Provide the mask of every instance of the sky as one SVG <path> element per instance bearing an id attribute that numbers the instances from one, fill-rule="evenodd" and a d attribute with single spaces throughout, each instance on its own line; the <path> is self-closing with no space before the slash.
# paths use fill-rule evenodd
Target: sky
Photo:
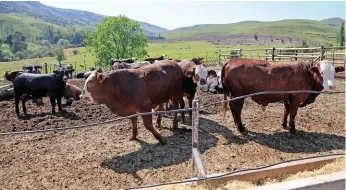
<path id="1" fill-rule="evenodd" d="M 108 16 L 116 16 L 120 14 L 125 15 L 132 19 L 149 23 L 171 30 L 176 28 L 202 24 L 221 24 L 232 23 L 251 20 L 264 21 L 273 21 L 287 19 L 303 19 L 320 20 L 333 17 L 339 17 L 345 19 L 345 1 L 307 1 L 303 2 L 299 1 L 213 1 L 125 1 L 75 1 L 71 0 L 69 1 L 39 1 L 42 3 L 49 6 L 90 11 L 91 12 Z"/>

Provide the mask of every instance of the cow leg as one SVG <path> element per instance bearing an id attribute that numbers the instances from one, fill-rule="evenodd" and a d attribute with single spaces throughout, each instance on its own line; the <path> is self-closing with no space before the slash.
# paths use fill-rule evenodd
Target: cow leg
<path id="1" fill-rule="evenodd" d="M 51 109 L 51 114 L 55 114 L 55 107 L 56 103 L 55 102 L 55 98 L 54 97 L 50 97 L 51 108 L 52 110 Z"/>
<path id="2" fill-rule="evenodd" d="M 138 129 L 137 126 L 137 121 L 138 117 L 133 117 L 135 118 L 131 118 L 132 126 L 132 138 L 129 139 L 131 140 L 137 140 Z"/>
<path id="3" fill-rule="evenodd" d="M 27 112 L 25 104 L 29 97 L 29 96 L 27 93 L 22 99 L 22 107 L 24 115 L 27 115 Z"/>
<path id="4" fill-rule="evenodd" d="M 143 116 L 145 115 L 142 116 L 142 117 L 145 128 L 150 131 L 157 140 L 162 144 L 166 144 L 166 140 L 157 132 L 153 126 L 152 121 L 152 115 Z M 149 112 L 147 109 L 146 111 L 142 111 L 145 112 Z"/>
<path id="5" fill-rule="evenodd" d="M 296 132 L 295 125 L 295 117 L 297 113 L 299 106 L 299 102 L 294 100 L 290 102 L 289 108 L 290 122 L 289 120 L 290 133 L 293 134 Z"/>
<path id="6" fill-rule="evenodd" d="M 284 109 L 285 107 L 284 111 L 284 115 L 282 123 L 283 128 L 286 129 L 287 129 L 287 121 L 290 110 L 289 111 L 289 107 L 290 109 L 288 101 L 284 101 Z"/>
<path id="7" fill-rule="evenodd" d="M 162 114 L 158 114 L 156 120 L 156 126 L 157 128 L 161 128 L 161 126 Z M 165 104 L 160 104 L 162 105 L 159 105 L 158 109 L 155 111 L 163 111 L 163 105 Z"/>
<path id="8" fill-rule="evenodd" d="M 15 111 L 18 118 L 19 116 L 19 104 L 18 106 L 19 103 L 19 99 L 20 101 L 21 94 L 17 93 L 16 92 L 15 99 Z"/>
<path id="9" fill-rule="evenodd" d="M 173 97 L 172 100 L 173 105 L 173 109 L 179 109 L 179 98 Z M 173 130 L 177 129 L 178 127 L 177 112 L 174 112 L 173 125 Z"/>
<path id="10" fill-rule="evenodd" d="M 229 103 L 235 124 L 237 126 L 238 130 L 238 131 L 242 133 L 246 131 L 246 130 L 242 123 L 241 118 L 241 112 L 243 107 L 244 101 L 244 99 L 239 99 L 241 100 L 232 101 Z"/>
<path id="11" fill-rule="evenodd" d="M 55 99 L 57 99 L 58 108 L 59 112 L 62 112 L 61 97 Z"/>

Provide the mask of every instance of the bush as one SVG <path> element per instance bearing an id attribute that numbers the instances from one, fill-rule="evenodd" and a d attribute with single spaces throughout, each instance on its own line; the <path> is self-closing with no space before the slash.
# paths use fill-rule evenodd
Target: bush
<path id="1" fill-rule="evenodd" d="M 21 51 L 19 51 L 15 53 L 15 57 L 18 57 L 20 59 L 25 59 L 25 53 Z"/>
<path id="2" fill-rule="evenodd" d="M 74 55 L 78 55 L 79 53 L 80 52 L 76 49 L 74 49 L 73 52 Z"/>

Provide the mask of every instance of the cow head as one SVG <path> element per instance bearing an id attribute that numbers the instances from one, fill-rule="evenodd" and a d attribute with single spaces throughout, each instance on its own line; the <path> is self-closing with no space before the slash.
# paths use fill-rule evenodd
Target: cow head
<path id="1" fill-rule="evenodd" d="M 103 85 L 107 77 L 105 72 L 100 73 L 96 71 L 93 71 L 86 80 L 84 85 L 82 93 L 80 96 L 80 98 L 85 98 L 89 97 L 89 100 L 96 103 L 101 104 L 102 102 L 103 91 L 104 91 Z"/>
<path id="2" fill-rule="evenodd" d="M 16 71 L 12 72 L 6 71 L 4 75 L 4 80 L 13 82 L 14 79 L 19 75 L 23 73 L 22 71 Z"/>
<path id="3" fill-rule="evenodd" d="M 198 58 L 192 58 L 192 61 L 197 65 L 202 65 L 203 63 L 203 59 L 205 58 L 196 57 Z"/>
<path id="4" fill-rule="evenodd" d="M 322 90 L 334 90 L 336 89 L 336 85 L 334 77 L 335 71 L 335 69 L 332 62 L 327 60 L 324 60 L 320 62 L 318 70 L 322 76 L 323 85 L 324 89 Z M 318 64 L 317 65 L 318 67 Z"/>

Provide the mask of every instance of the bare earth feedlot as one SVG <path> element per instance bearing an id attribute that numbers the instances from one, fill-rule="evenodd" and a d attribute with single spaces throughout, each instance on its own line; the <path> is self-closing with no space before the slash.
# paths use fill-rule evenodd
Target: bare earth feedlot
<path id="1" fill-rule="evenodd" d="M 140 118 L 139 123 L 139 141 L 130 141 L 131 133 L 131 123 L 129 119 L 110 124 L 78 129 L 55 132 L 22 135 L 0 136 L 0 189 L 115 189 L 180 180 L 191 178 L 191 132 L 178 131 L 173 134 L 170 130 L 172 123 L 171 116 L 163 117 L 163 124 L 165 128 L 159 131 L 167 140 L 167 145 L 162 146 L 155 140 L 151 133 L 144 128 Z M 225 119 L 220 112 L 220 106 L 209 107 L 200 114 L 200 148 L 208 174 L 231 171 L 267 165 L 285 160 L 324 154 L 339 153 L 345 153 L 345 94 L 320 94 L 315 103 L 303 108 L 299 108 L 296 120 L 297 135 L 290 135 L 288 130 L 284 130 L 281 125 L 284 107 L 282 103 L 270 104 L 263 113 L 261 107 L 250 100 L 246 99 L 242 115 L 244 124 L 250 133 L 241 136 L 234 124 L 229 110 Z M 66 127 L 117 118 L 105 106 L 92 104 L 85 100 L 75 101 L 71 107 L 65 107 L 67 112 L 53 116 L 49 114 L 50 108 L 49 101 L 45 98 L 45 106 L 38 107 L 28 102 L 29 118 L 17 119 L 14 109 L 14 101 L 8 101 L 0 102 L 0 132 Z M 201 104 L 211 103 L 222 99 L 222 95 L 200 93 Z M 338 91 L 345 91 L 345 79 L 336 79 Z M 69 81 L 82 87 L 84 80 L 73 79 Z"/>

